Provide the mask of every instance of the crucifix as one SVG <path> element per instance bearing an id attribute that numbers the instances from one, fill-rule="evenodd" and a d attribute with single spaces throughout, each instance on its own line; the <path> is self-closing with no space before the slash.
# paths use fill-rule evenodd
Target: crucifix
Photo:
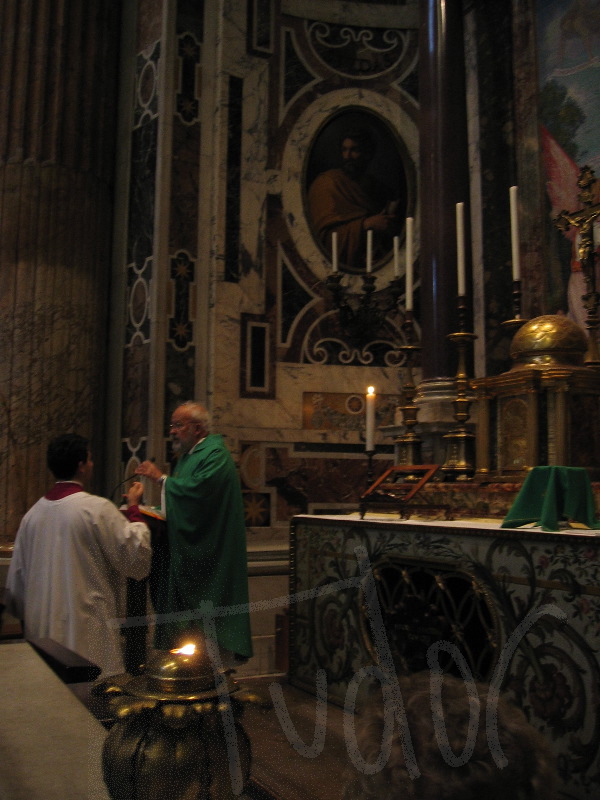
<path id="1" fill-rule="evenodd" d="M 585 276 L 586 292 L 582 297 L 587 314 L 586 324 L 589 338 L 588 352 L 585 359 L 588 366 L 600 367 L 600 354 L 598 350 L 597 331 L 600 321 L 598 317 L 598 308 L 600 297 L 596 289 L 595 257 L 594 246 L 594 221 L 600 214 L 600 203 L 594 203 L 594 187 L 596 180 L 593 170 L 589 166 L 585 166 L 581 169 L 577 182 L 580 192 L 578 196 L 582 204 L 582 208 L 573 212 L 562 211 L 554 220 L 556 227 L 563 232 L 567 232 L 570 227 L 576 228 L 580 235 L 580 242 L 578 250 L 581 266 Z"/>

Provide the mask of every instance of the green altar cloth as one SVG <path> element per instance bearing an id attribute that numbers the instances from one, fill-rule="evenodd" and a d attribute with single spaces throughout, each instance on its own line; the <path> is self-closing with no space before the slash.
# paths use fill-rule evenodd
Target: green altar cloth
<path id="1" fill-rule="evenodd" d="M 517 527 L 527 524 L 534 523 L 546 531 L 558 531 L 560 521 L 575 522 L 593 529 L 600 529 L 600 521 L 596 519 L 594 499 L 589 475 L 586 469 L 582 468 L 555 466 L 539 466 L 532 469 L 527 476 L 512 506 L 502 523 L 501 527 Z"/>

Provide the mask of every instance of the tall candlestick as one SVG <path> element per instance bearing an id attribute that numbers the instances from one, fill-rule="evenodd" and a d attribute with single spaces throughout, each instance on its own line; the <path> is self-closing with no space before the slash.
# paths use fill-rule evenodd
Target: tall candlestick
<path id="1" fill-rule="evenodd" d="M 332 248 L 332 269 L 334 273 L 338 272 L 338 235 L 337 231 L 333 231 L 331 240 Z"/>
<path id="2" fill-rule="evenodd" d="M 394 268 L 394 278 L 398 278 L 400 273 L 399 254 L 399 236 L 394 236 L 393 241 L 393 246 Z"/>
<path id="3" fill-rule="evenodd" d="M 370 452 L 374 451 L 375 419 L 375 412 L 376 396 L 374 386 L 370 386 L 367 388 L 366 401 L 366 451 Z"/>
<path id="4" fill-rule="evenodd" d="M 456 203 L 456 222 L 457 244 L 457 267 L 458 289 L 458 295 L 463 297 L 466 293 L 465 256 L 464 227 L 464 202 Z"/>
<path id="5" fill-rule="evenodd" d="M 372 268 L 373 242 L 373 233 L 372 229 L 367 229 L 367 243 L 366 266 L 366 272 L 371 274 Z"/>
<path id="6" fill-rule="evenodd" d="M 511 236 L 512 258 L 512 273 L 513 281 L 520 281 L 520 250 L 519 237 L 518 214 L 518 186 L 513 186 L 509 188 L 510 204 Z"/>
<path id="7" fill-rule="evenodd" d="M 405 306 L 407 311 L 412 310 L 413 306 L 413 230 L 414 220 L 411 216 L 406 219 L 406 301 Z"/>

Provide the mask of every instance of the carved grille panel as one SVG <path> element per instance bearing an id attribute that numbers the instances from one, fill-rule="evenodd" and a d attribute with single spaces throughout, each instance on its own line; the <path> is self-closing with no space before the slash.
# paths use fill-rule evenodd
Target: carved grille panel
<path id="1" fill-rule="evenodd" d="M 500 633 L 499 619 L 485 585 L 473 574 L 434 563 L 415 562 L 405 559 L 386 558 L 373 565 L 373 573 L 388 641 L 398 671 L 412 673 L 428 668 L 426 651 L 435 642 L 443 640 L 454 644 L 463 655 L 475 680 L 486 680 L 490 678 L 499 653 Z M 376 659 L 364 595 L 361 604 L 361 618 L 366 645 Z M 444 672 L 459 674 L 457 664 L 451 655 L 442 650 L 439 655 L 439 663 Z"/>

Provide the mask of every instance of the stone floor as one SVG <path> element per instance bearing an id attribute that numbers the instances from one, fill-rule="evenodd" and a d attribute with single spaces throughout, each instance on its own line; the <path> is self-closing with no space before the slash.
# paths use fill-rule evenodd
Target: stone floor
<path id="1" fill-rule="evenodd" d="M 325 737 L 314 746 L 317 714 L 317 698 L 288 684 L 285 677 L 244 680 L 240 680 L 241 685 L 250 687 L 269 697 L 271 685 L 276 684 L 281 688 L 284 705 L 281 722 L 275 708 L 265 711 L 250 705 L 246 707 L 242 722 L 251 742 L 253 755 L 250 785 L 247 796 L 259 800 L 340 800 L 348 773 L 352 768 L 346 749 L 343 728 L 343 709 L 327 703 L 324 719 Z M 296 736 L 298 740 L 295 748 L 292 742 Z M 298 749 L 304 749 L 303 755 Z"/>

